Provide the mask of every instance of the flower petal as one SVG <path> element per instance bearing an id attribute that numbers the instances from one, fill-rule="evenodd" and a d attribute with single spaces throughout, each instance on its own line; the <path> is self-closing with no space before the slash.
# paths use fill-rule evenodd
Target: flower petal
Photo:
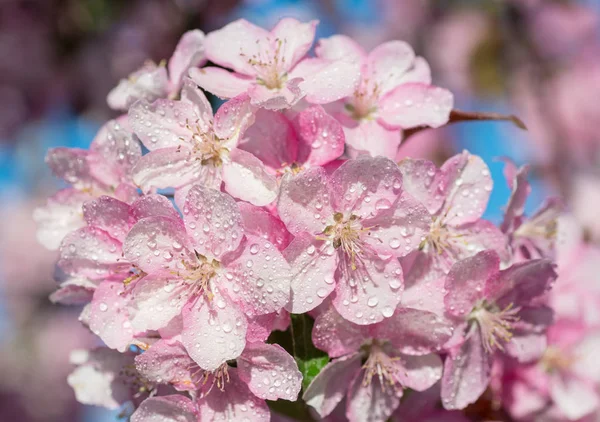
<path id="1" fill-rule="evenodd" d="M 133 331 L 127 310 L 128 305 L 130 298 L 124 293 L 125 287 L 121 281 L 113 282 L 105 281 L 96 288 L 91 304 L 89 326 L 92 332 L 100 337 L 107 346 L 122 352 L 126 351 L 133 339 Z"/>
<path id="2" fill-rule="evenodd" d="M 182 261 L 189 264 L 196 263 L 196 258 L 190 240 L 181 221 L 163 216 L 152 216 L 141 220 L 134 225 L 127 236 L 123 245 L 123 252 L 126 259 L 146 273 L 150 273 L 164 269 L 173 270 L 181 269 Z"/>
<path id="3" fill-rule="evenodd" d="M 468 405 L 475 402 L 486 389 L 490 381 L 491 363 L 491 358 L 484 349 L 480 331 L 477 327 L 473 326 L 465 342 L 460 346 L 451 350 L 445 361 L 441 391 L 442 403 L 445 409 L 463 409 Z"/>
<path id="4" fill-rule="evenodd" d="M 402 390 L 397 391 L 380 383 L 379 377 L 374 376 L 368 384 L 363 383 L 364 370 L 361 370 L 354 379 L 350 385 L 347 398 L 346 406 L 346 416 L 350 422 L 385 422 L 399 405 Z"/>
<path id="5" fill-rule="evenodd" d="M 131 213 L 134 219 L 137 221 L 143 218 L 154 216 L 163 216 L 177 219 L 180 217 L 178 212 L 174 208 L 172 203 L 164 196 L 156 194 L 149 194 L 141 197 L 131 204 Z"/>
<path id="6" fill-rule="evenodd" d="M 291 69 L 307 54 L 311 47 L 315 36 L 315 32 L 318 21 L 314 20 L 304 23 L 292 18 L 282 18 L 271 31 L 271 37 L 282 45 L 279 59 L 285 67 L 285 70 Z"/>
<path id="7" fill-rule="evenodd" d="M 379 156 L 394 159 L 401 141 L 401 135 L 399 130 L 389 130 L 382 126 L 376 120 L 365 120 L 357 121 L 345 114 L 339 113 L 337 117 L 343 125 L 346 143 L 348 149 L 348 153 L 352 158 L 356 158 L 363 154 L 369 155 L 373 157 Z"/>
<path id="8" fill-rule="evenodd" d="M 397 259 L 393 258 L 383 261 L 374 256 L 368 256 L 355 262 L 356 268 L 352 268 L 350 258 L 344 255 L 340 260 L 335 276 L 337 281 L 335 293 L 332 298 L 333 305 L 342 316 L 350 321 L 360 325 L 374 324 L 392 316 L 396 307 L 400 301 L 403 288 L 403 275 L 401 266 Z"/>
<path id="9" fill-rule="evenodd" d="M 301 388 L 302 376 L 294 359 L 280 346 L 276 344 L 255 343 L 247 345 L 245 350 L 237 360 L 238 373 L 241 380 L 245 382 L 252 393 L 261 399 L 272 400 L 282 399 L 296 401 Z"/>
<path id="10" fill-rule="evenodd" d="M 294 127 L 298 136 L 298 162 L 314 166 L 324 165 L 338 158 L 343 154 L 345 141 L 344 132 L 342 127 L 338 121 L 326 113 L 324 109 L 320 106 L 315 105 L 307 108 L 300 112 L 293 121 Z"/>
<path id="11" fill-rule="evenodd" d="M 353 214 L 361 218 L 375 217 L 380 212 L 382 203 L 392 205 L 401 194 L 402 176 L 397 165 L 391 160 L 382 157 L 370 158 L 361 158 L 347 161 L 331 175 L 331 189 L 333 193 L 334 207 L 336 211 Z"/>
<path id="12" fill-rule="evenodd" d="M 201 377 L 195 377 L 193 373 L 197 368 L 185 349 L 179 341 L 171 342 L 161 339 L 151 345 L 151 347 L 143 353 L 135 357 L 135 366 L 138 372 L 148 381 L 158 383 L 168 383 L 174 386 L 178 391 L 195 391 L 198 387 L 194 384 L 195 380 L 201 379 Z"/>
<path id="13" fill-rule="evenodd" d="M 334 274 L 338 264 L 338 259 L 333 247 L 315 239 L 311 235 L 305 234 L 296 236 L 285 251 L 284 255 L 291 266 L 292 276 L 290 301 L 286 307 L 289 312 L 296 313 L 303 313 L 313 309 L 321 303 L 335 288 Z"/>
<path id="14" fill-rule="evenodd" d="M 400 128 L 407 129 L 420 126 L 439 127 L 447 123 L 453 106 L 453 95 L 448 91 L 441 88 L 419 83 L 406 83 L 395 88 L 386 94 L 380 99 L 377 114 L 379 121 L 391 130 Z"/>
<path id="15" fill-rule="evenodd" d="M 350 37 L 343 35 L 334 35 L 330 37 L 319 39 L 317 46 L 315 48 L 315 52 L 317 57 L 330 60 L 335 60 L 347 58 L 359 61 L 366 57 L 366 55 L 362 47 Z"/>
<path id="16" fill-rule="evenodd" d="M 515 264 L 505 270 L 501 271 L 499 276 L 495 283 L 488 285 L 486 289 L 486 294 L 496 299 L 499 306 L 507 306 L 512 303 L 517 306 L 521 304 L 526 305 L 534 299 L 549 291 L 557 277 L 552 261 L 545 259 L 537 259 Z"/>
<path id="17" fill-rule="evenodd" d="M 292 236 L 287 230 L 282 221 L 263 208 L 258 207 L 245 202 L 240 202 L 238 205 L 241 213 L 244 230 L 246 234 L 262 238 L 274 244 L 280 251 L 286 248 L 292 240 Z"/>
<path id="18" fill-rule="evenodd" d="M 206 61 L 204 49 L 204 44 L 205 34 L 201 31 L 197 29 L 188 31 L 182 35 L 168 64 L 169 76 L 172 88 L 172 90 L 177 91 L 181 85 L 183 79 L 186 75 L 188 70 L 192 67 L 202 66 Z"/>
<path id="19" fill-rule="evenodd" d="M 437 354 L 428 354 L 420 356 L 401 355 L 397 357 L 396 366 L 398 369 L 397 375 L 402 385 L 417 391 L 425 391 L 441 379 L 442 375 L 442 361 Z"/>
<path id="20" fill-rule="evenodd" d="M 246 344 L 247 321 L 245 316 L 232 302 L 217 291 L 213 291 L 214 297 L 210 301 L 200 297 L 195 303 L 190 303 L 183 309 L 183 316 L 184 328 L 182 332 L 182 342 L 192 359 L 204 370 L 213 371 L 228 360 L 237 358 L 242 352 Z"/>
<path id="21" fill-rule="evenodd" d="M 185 225 L 191 235 L 195 250 L 203 256 L 218 258 L 228 252 L 237 250 L 244 234 L 239 209 L 234 199 L 230 196 L 216 190 L 197 185 L 189 190 L 182 210 L 183 212 Z"/>
<path id="22" fill-rule="evenodd" d="M 256 111 L 255 107 L 251 104 L 250 99 L 247 94 L 241 94 L 224 103 L 217 111 L 215 115 L 214 128 L 214 132 L 217 137 L 226 141 L 223 145 L 230 149 L 236 146 L 239 140 L 247 128 L 253 124 L 255 119 L 254 115 Z"/>
<path id="23" fill-rule="evenodd" d="M 195 422 L 198 420 L 194 406 L 190 399 L 182 395 L 167 395 L 169 396 L 152 397 L 145 399 L 131 416 L 131 422 Z"/>
<path id="24" fill-rule="evenodd" d="M 116 87 L 111 90 L 107 97 L 107 102 L 110 108 L 117 110 L 127 111 L 130 106 L 138 100 L 143 99 L 147 101 L 153 101 L 157 99 L 166 97 L 168 93 L 168 79 L 167 72 L 164 66 L 157 66 L 154 62 L 149 62 L 131 74 L 127 79 L 121 79 Z"/>
<path id="25" fill-rule="evenodd" d="M 302 398 L 309 406 L 313 407 L 320 417 L 325 417 L 331 413 L 344 397 L 349 384 L 360 370 L 361 364 L 361 356 L 358 352 L 354 354 L 335 359 L 328 363 L 314 379 L 303 394 Z"/>
<path id="26" fill-rule="evenodd" d="M 93 226 L 103 230 L 115 239 L 123 241 L 134 221 L 130 213 L 130 206 L 124 202 L 108 196 L 102 196 L 95 200 L 86 202 L 83 207 L 84 217 L 89 226 Z"/>
<path id="27" fill-rule="evenodd" d="M 355 324 L 343 318 L 332 306 L 328 306 L 326 310 L 320 314 L 315 320 L 312 332 L 312 340 L 314 345 L 321 350 L 326 351 L 329 357 L 334 358 L 351 354 L 359 350 L 361 345 L 370 337 L 367 327 Z"/>
<path id="28" fill-rule="evenodd" d="M 398 164 L 403 177 L 403 189 L 423 204 L 431 214 L 435 214 L 441 207 L 445 199 L 444 193 L 446 189 L 444 174 L 438 170 L 434 163 L 428 160 L 407 158 L 402 160 Z"/>
<path id="29" fill-rule="evenodd" d="M 403 77 L 414 63 L 415 57 L 414 51 L 408 43 L 401 41 L 389 41 L 378 46 L 369 53 L 363 69 L 363 80 L 368 80 L 370 84 L 377 86 L 378 90 L 381 94 L 385 94 L 399 85 L 403 82 Z"/>
<path id="30" fill-rule="evenodd" d="M 230 161 L 225 162 L 222 167 L 222 175 L 226 191 L 233 196 L 257 206 L 264 206 L 269 204 L 276 199 L 278 192 L 278 186 L 277 179 L 266 171 L 266 168 L 261 161 L 250 153 L 236 148 L 231 151 L 229 157 Z"/>
<path id="31" fill-rule="evenodd" d="M 360 62 L 352 59 L 328 60 L 317 58 L 306 58 L 297 65 L 290 74 L 290 77 L 303 79 L 299 86 L 305 96 L 306 101 L 315 104 L 327 104 L 352 95 L 360 79 Z"/>
<path id="32" fill-rule="evenodd" d="M 207 91 L 220 98 L 227 99 L 235 97 L 247 91 L 255 79 L 243 75 L 231 72 L 221 68 L 209 66 L 199 69 L 195 68 L 189 69 L 189 76 L 195 83 Z"/>
<path id="33" fill-rule="evenodd" d="M 270 242 L 258 237 L 247 235 L 240 247 L 241 251 L 224 255 L 221 262 L 223 269 L 220 275 L 220 279 L 217 283 L 221 289 L 228 291 L 228 296 L 237 302 L 241 302 L 245 313 L 250 316 L 268 314 L 278 311 L 286 305 L 290 297 L 290 267 L 279 250 Z"/>
<path id="34" fill-rule="evenodd" d="M 578 420 L 599 408 L 600 402 L 596 388 L 588 383 L 571 376 L 562 376 L 558 373 L 550 378 L 550 389 L 552 398 L 556 404 L 569 420 Z"/>
<path id="35" fill-rule="evenodd" d="M 305 232 L 316 234 L 320 233 L 326 228 L 326 219 L 333 215 L 333 210 L 330 203 L 330 191 L 327 183 L 328 177 L 324 169 L 320 167 L 308 168 L 297 175 L 288 174 L 282 178 L 277 206 L 278 214 L 290 232 L 295 235 Z"/>

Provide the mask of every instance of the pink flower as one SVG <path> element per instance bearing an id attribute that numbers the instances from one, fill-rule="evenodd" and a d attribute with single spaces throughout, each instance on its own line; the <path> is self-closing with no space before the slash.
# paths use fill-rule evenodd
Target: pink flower
<path id="1" fill-rule="evenodd" d="M 268 174 L 260 161 L 248 152 L 235 148 L 241 136 L 254 120 L 254 110 L 246 95 L 240 95 L 221 106 L 213 118 L 211 106 L 203 93 L 187 78 L 182 89 L 182 99 L 178 101 L 160 99 L 151 104 L 143 100 L 138 101 L 128 110 L 133 129 L 150 152 L 141 158 L 134 170 L 134 180 L 145 192 L 155 188 L 173 187 L 178 189 L 198 182 L 208 187 L 219 188 L 223 180 L 226 189 L 232 195 L 257 205 L 266 205 L 274 200 L 277 192 L 277 184 L 275 178 Z"/>
<path id="2" fill-rule="evenodd" d="M 304 97 L 310 103 L 323 104 L 328 103 L 350 95 L 359 78 L 358 63 L 343 59 L 305 58 L 313 43 L 317 21 L 303 23 L 291 18 L 284 18 L 269 32 L 242 19 L 227 25 L 223 28 L 208 34 L 205 41 L 207 58 L 218 65 L 235 70 L 231 72 L 215 67 L 208 67 L 190 70 L 190 77 L 204 89 L 222 98 L 232 98 L 246 92 L 254 105 L 264 108 L 277 110 L 291 107 Z"/>
<path id="3" fill-rule="evenodd" d="M 577 321 L 564 319 L 556 321 L 548 330 L 548 347 L 538 362 L 528 365 L 508 364 L 503 375 L 503 399 L 511 415 L 519 419 L 527 419 L 550 408 L 562 420 L 580 420 L 597 412 L 600 407 L 600 397 L 597 392 L 600 385 L 600 369 L 597 363 L 597 351 L 600 346 L 600 332 Z"/>
<path id="4" fill-rule="evenodd" d="M 564 210 L 564 206 L 561 200 L 555 197 L 545 201 L 539 209 L 529 218 L 524 215 L 524 208 L 526 200 L 530 193 L 531 188 L 527 180 L 529 169 L 528 165 L 518 168 L 510 160 L 505 160 L 505 166 L 504 173 L 511 191 L 511 195 L 507 207 L 501 229 L 508 237 L 514 261 L 520 261 L 535 258 L 553 258 L 557 232 L 558 217 Z"/>
<path id="5" fill-rule="evenodd" d="M 549 260 L 532 260 L 516 264 L 504 270 L 499 271 L 500 257 L 493 251 L 485 251 L 456 263 L 446 277 L 444 302 L 447 315 L 458 323 L 453 339 L 448 345 L 450 353 L 445 362 L 441 396 L 445 409 L 461 409 L 474 402 L 483 393 L 489 382 L 493 356 L 496 351 L 502 351 L 524 362 L 531 361 L 539 357 L 546 347 L 545 329 L 552 321 L 552 311 L 534 301 L 548 291 L 557 276 Z"/>
<path id="6" fill-rule="evenodd" d="M 312 335 L 314 345 L 327 352 L 333 359 L 312 382 L 302 397 L 322 417 L 328 416 L 346 396 L 346 417 L 352 422 L 368 420 L 372 422 L 385 422 L 398 406 L 405 387 L 420 391 L 428 389 L 442 377 L 442 362 L 438 355 L 430 353 L 439 350 L 452 334 L 450 324 L 434 314 L 416 313 L 410 310 L 399 310 L 391 317 L 377 324 L 362 326 L 354 324 L 341 317 L 334 308 L 330 307 L 317 317 Z"/>
<path id="7" fill-rule="evenodd" d="M 337 35 L 320 41 L 316 49 L 317 56 L 322 59 L 336 60 L 342 58 L 351 59 L 361 64 L 361 78 L 353 93 L 344 100 L 345 110 L 337 115 L 345 130 L 347 144 L 351 147 L 352 155 L 366 153 L 375 156 L 380 155 L 393 159 L 401 140 L 400 129 L 408 129 L 420 126 L 438 127 L 447 123 L 453 104 L 453 97 L 450 92 L 441 88 L 432 86 L 429 66 L 422 57 L 416 57 L 410 45 L 400 41 L 391 41 L 380 45 L 368 54 L 350 38 L 342 35 Z"/>
<path id="8" fill-rule="evenodd" d="M 268 420 L 269 411 L 265 401 L 282 399 L 292 401 L 296 400 L 301 387 L 302 377 L 295 361 L 284 349 L 277 345 L 262 343 L 248 343 L 241 355 L 237 359 L 234 368 L 225 362 L 213 371 L 204 371 L 190 357 L 183 345 L 176 340 L 159 340 L 145 352 L 135 358 L 137 370 L 147 381 L 159 384 L 169 384 L 181 392 L 189 392 L 194 399 L 192 403 L 193 412 L 197 414 L 200 420 L 237 420 L 248 416 L 253 420 Z"/>
<path id="9" fill-rule="evenodd" d="M 73 186 L 62 190 L 49 199 L 47 205 L 36 209 L 33 216 L 39 227 L 38 240 L 48 249 L 57 249 L 66 234 L 85 225 L 82 215 L 82 206 L 84 202 L 104 195 L 109 195 L 128 202 L 133 201 L 138 194 L 131 180 L 131 172 L 133 167 L 141 157 L 141 148 L 138 142 L 126 128 L 127 122 L 124 118 L 116 121 L 111 121 L 101 128 L 92 143 L 89 151 L 72 148 L 54 148 L 47 153 L 46 161 L 55 175 Z"/>
<path id="10" fill-rule="evenodd" d="M 403 285 L 402 269 L 396 258 L 407 254 L 418 246 L 428 223 L 426 209 L 412 199 L 404 196 L 402 190 L 402 176 L 396 164 L 387 158 L 365 158 L 347 161 L 330 176 L 320 167 L 310 168 L 296 175 L 288 174 L 283 178 L 277 208 L 281 219 L 292 234 L 296 236 L 284 253 L 292 268 L 292 296 L 287 309 L 294 313 L 302 313 L 314 308 L 333 292 L 333 304 L 341 315 L 357 324 L 371 324 L 392 316 L 401 296 Z"/>
<path id="11" fill-rule="evenodd" d="M 403 187 L 406 193 L 422 203 L 427 209 L 428 213 L 425 233 L 418 246 L 418 250 L 401 260 L 405 276 L 405 290 L 403 298 L 403 306 L 427 310 L 438 313 L 443 313 L 444 276 L 457 261 L 474 255 L 483 250 L 492 249 L 499 253 L 503 261 L 509 261 L 506 237 L 494 224 L 481 218 L 486 207 L 493 184 L 488 167 L 479 157 L 463 152 L 447 160 L 439 170 L 428 160 L 407 159 L 400 161 L 399 167 L 403 177 Z"/>
<path id="12" fill-rule="evenodd" d="M 111 90 L 107 97 L 107 102 L 112 109 L 127 111 L 132 104 L 141 99 L 151 102 L 160 98 L 174 98 L 179 94 L 185 76 L 190 68 L 203 65 L 206 61 L 204 53 L 204 33 L 199 30 L 192 30 L 185 33 L 181 38 L 168 64 L 168 71 L 162 63 L 157 66 L 154 62 L 149 62 L 126 78 L 122 79 L 116 87 Z"/>
<path id="13" fill-rule="evenodd" d="M 144 218 L 135 224 L 126 237 L 123 248 L 125 258 L 146 275 L 132 286 L 129 311 L 134 332 L 165 328 L 175 317 L 183 316 L 182 342 L 193 359 L 205 370 L 214 370 L 226 361 L 238 357 L 244 348 L 249 317 L 272 313 L 280 310 L 289 301 L 289 266 L 274 244 L 267 240 L 244 232 L 240 210 L 234 200 L 228 195 L 206 187 L 193 186 L 181 206 L 184 219 L 161 216 Z M 207 341 L 211 341 L 211 347 L 206 347 Z"/>
<path id="14" fill-rule="evenodd" d="M 122 244 L 127 234 L 136 221 L 151 216 L 165 216 L 178 219 L 178 214 L 169 201 L 160 195 L 147 195 L 136 200 L 130 205 L 111 197 L 103 196 L 93 201 L 86 202 L 83 207 L 83 213 L 87 226 L 71 232 L 64 238 L 60 248 L 60 259 L 57 265 L 70 276 L 51 297 L 56 301 L 80 304 L 91 300 L 90 305 L 86 308 L 89 313 L 87 324 L 91 330 L 103 340 L 106 345 L 122 352 L 126 350 L 133 340 L 134 335 L 127 306 L 130 300 L 124 285 L 142 275 L 123 257 Z"/>

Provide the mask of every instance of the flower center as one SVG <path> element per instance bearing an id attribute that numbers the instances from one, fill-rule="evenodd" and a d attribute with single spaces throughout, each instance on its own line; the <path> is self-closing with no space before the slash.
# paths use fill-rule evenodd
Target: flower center
<path id="1" fill-rule="evenodd" d="M 362 233 L 369 230 L 361 225 L 359 216 L 351 215 L 346 219 L 342 213 L 335 213 L 333 217 L 335 223 L 324 228 L 323 235 L 327 236 L 327 240 L 331 240 L 334 248 L 342 251 L 346 256 L 350 257 L 352 270 L 356 270 L 356 258 L 361 252 L 364 246 L 361 237 Z"/>
<path id="2" fill-rule="evenodd" d="M 575 360 L 575 357 L 571 355 L 566 353 L 558 348 L 554 346 L 549 346 L 544 353 L 541 359 L 540 358 L 540 363 L 545 371 L 548 372 L 567 370 L 571 367 Z"/>
<path id="3" fill-rule="evenodd" d="M 484 347 L 489 354 L 493 353 L 496 349 L 504 351 L 504 344 L 510 341 L 512 337 L 513 324 L 520 319 L 516 314 L 520 311 L 520 307 L 513 307 L 512 303 L 501 310 L 495 305 L 484 300 L 472 309 L 469 315 L 469 320 L 477 323 L 480 328 Z"/>
<path id="4" fill-rule="evenodd" d="M 384 351 L 382 346 L 377 343 L 373 343 L 369 349 L 369 354 L 367 359 L 363 366 L 365 370 L 363 381 L 363 386 L 369 386 L 375 376 L 377 377 L 381 386 L 384 391 L 388 388 L 392 388 L 394 390 L 401 390 L 402 388 L 396 376 L 397 367 L 393 362 L 398 360 L 398 357 L 391 357 Z"/>
<path id="5" fill-rule="evenodd" d="M 200 376 L 200 380 L 199 384 L 203 386 L 204 388 L 200 394 L 200 398 L 206 397 L 212 390 L 216 386 L 222 393 L 225 389 L 225 385 L 230 381 L 230 377 L 228 373 L 228 363 L 224 363 L 218 368 L 212 372 L 200 370 L 202 372 Z"/>
<path id="6" fill-rule="evenodd" d="M 553 216 L 549 218 L 541 218 L 528 221 L 518 227 L 514 233 L 514 236 L 521 237 L 543 239 L 552 240 L 556 238 L 558 225 L 556 218 Z"/>
<path id="7" fill-rule="evenodd" d="M 346 104 L 346 108 L 350 113 L 353 119 L 358 120 L 369 119 L 377 109 L 377 101 L 380 95 L 379 88 L 377 84 L 370 85 L 368 81 L 363 81 L 355 91 L 351 102 Z"/>
<path id="8" fill-rule="evenodd" d="M 215 167 L 221 166 L 223 162 L 223 156 L 226 156 L 230 150 L 222 145 L 222 140 L 217 137 L 212 130 L 206 131 L 201 127 L 199 121 L 191 123 L 186 119 L 186 128 L 192 132 L 193 149 L 193 153 L 197 160 L 200 160 L 202 165 L 211 165 Z"/>
<path id="9" fill-rule="evenodd" d="M 431 226 L 430 231 L 426 237 L 419 246 L 419 249 L 428 252 L 430 249 L 436 252 L 438 255 L 443 253 L 449 245 L 449 241 L 450 237 L 446 226 L 440 218 L 435 218 Z"/>
<path id="10" fill-rule="evenodd" d="M 273 89 L 277 90 L 282 89 L 287 79 L 287 73 L 285 70 L 285 58 L 282 54 L 284 43 L 281 39 L 274 39 L 275 48 L 273 52 L 272 46 L 268 46 L 257 54 L 253 55 L 247 59 L 249 64 L 254 68 L 257 76 L 257 83 L 263 85 L 269 89 Z"/>
<path id="11" fill-rule="evenodd" d="M 152 396 L 156 393 L 156 385 L 153 383 L 145 379 L 137 370 L 134 364 L 128 364 L 123 367 L 120 372 L 120 377 L 123 381 L 130 389 L 133 393 L 135 398 L 138 398 L 145 394 Z"/>

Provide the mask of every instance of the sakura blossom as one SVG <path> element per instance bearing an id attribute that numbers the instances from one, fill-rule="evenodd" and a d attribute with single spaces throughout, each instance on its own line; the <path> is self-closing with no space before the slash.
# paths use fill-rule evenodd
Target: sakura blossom
<path id="1" fill-rule="evenodd" d="M 468 151 L 427 159 L 422 145 L 403 149 L 417 131 L 437 129 L 460 120 L 519 120 L 510 116 L 454 110 L 454 94 L 434 84 L 429 63 L 402 40 L 385 41 L 369 52 L 345 34 L 316 39 L 318 21 L 283 18 L 268 31 L 241 18 L 209 33 L 193 30 L 184 33 L 167 63 L 148 62 L 108 94 L 109 106 L 125 114 L 104 124 L 88 149 L 52 148 L 45 161 L 66 186 L 34 212 L 40 244 L 57 251 L 56 290 L 49 296 L 52 303 L 76 307 L 82 326 L 99 339 L 97 348 L 72 352 L 73 369 L 67 380 L 79 402 L 115 410 L 132 422 L 315 420 L 397 422 L 491 420 L 496 411 L 518 420 L 578 420 L 600 414 L 599 379 L 593 359 L 600 327 L 596 245 L 591 244 L 590 223 L 582 228 L 557 197 L 549 197 L 534 214 L 526 205 L 537 169 L 504 160 L 508 189 L 502 210 L 491 200 L 493 164 Z"/>

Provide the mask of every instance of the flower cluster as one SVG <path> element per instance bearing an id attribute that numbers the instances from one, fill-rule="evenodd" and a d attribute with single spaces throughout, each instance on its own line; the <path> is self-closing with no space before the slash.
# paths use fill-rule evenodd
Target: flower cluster
<path id="1" fill-rule="evenodd" d="M 275 400 L 287 400 L 293 417 L 303 409 L 314 417 L 341 415 L 352 422 L 398 420 L 458 420 L 462 410 L 494 389 L 494 380 L 522 367 L 544 366 L 579 373 L 572 362 L 580 357 L 546 347 L 548 340 L 561 346 L 560 328 L 547 340 L 545 331 L 552 322 L 553 297 L 549 292 L 557 276 L 553 262 L 560 204 L 552 200 L 531 219 L 522 214 L 528 192 L 527 171 L 507 162 L 507 175 L 512 192 L 501 227 L 482 218 L 493 184 L 484 160 L 465 151 L 450 158 L 439 167 L 425 159 L 394 160 L 402 142 L 415 130 L 449 123 L 454 100 L 449 91 L 432 85 L 428 64 L 403 41 L 386 42 L 367 54 L 351 39 L 340 35 L 318 41 L 311 56 L 317 23 L 283 19 L 269 32 L 241 19 L 207 35 L 195 30 L 183 36 L 167 66 L 148 64 L 118 85 L 107 98 L 111 107 L 128 112 L 100 129 L 89 150 L 51 149 L 46 160 L 55 174 L 69 184 L 35 212 L 41 243 L 59 251 L 60 287 L 50 298 L 55 302 L 84 305 L 80 319 L 107 347 L 72 354 L 76 368 L 68 379 L 80 402 L 116 408 L 128 403 L 131 421 L 264 421 L 286 406 Z M 215 113 L 204 91 L 225 100 Z M 560 407 L 565 398 L 549 395 Z M 496 377 L 496 366 L 508 368 Z M 558 389 L 570 387 L 560 378 Z M 566 403 L 567 416 L 575 413 Z"/>

